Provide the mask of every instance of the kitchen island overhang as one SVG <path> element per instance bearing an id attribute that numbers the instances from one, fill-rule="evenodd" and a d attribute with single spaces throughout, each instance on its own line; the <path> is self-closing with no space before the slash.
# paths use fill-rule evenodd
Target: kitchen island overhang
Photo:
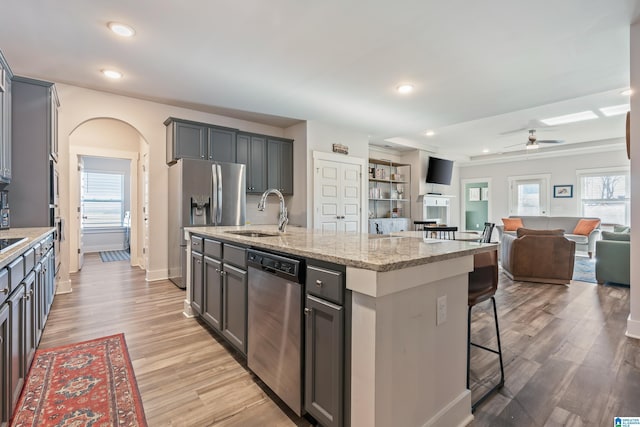
<path id="1" fill-rule="evenodd" d="M 472 421 L 470 392 L 466 387 L 468 273 L 473 270 L 473 254 L 497 249 L 495 244 L 455 241 L 433 241 L 411 236 L 374 236 L 365 234 L 330 232 L 291 227 L 284 233 L 278 233 L 276 226 L 255 226 L 241 227 L 194 227 L 185 229 L 188 238 L 191 233 L 247 246 L 346 266 L 346 287 L 349 297 L 350 351 L 348 376 L 349 390 L 346 426 L 394 426 L 465 425 Z M 275 234 L 267 237 L 238 236 L 228 231 L 252 230 Z M 438 300 L 446 299 L 446 319 L 436 317 Z M 185 315 L 192 316 L 189 287 L 185 304 Z"/>

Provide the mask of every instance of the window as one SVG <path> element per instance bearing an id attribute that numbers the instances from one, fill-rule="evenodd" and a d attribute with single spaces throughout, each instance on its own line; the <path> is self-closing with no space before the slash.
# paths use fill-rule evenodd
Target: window
<path id="1" fill-rule="evenodd" d="M 547 206 L 549 206 L 549 188 L 550 176 L 546 174 L 539 175 L 508 177 L 509 189 L 509 215 L 528 216 L 547 215 Z"/>
<path id="2" fill-rule="evenodd" d="M 124 174 L 120 173 L 100 172 L 86 171 L 82 173 L 82 228 L 98 228 L 121 227 L 124 214 Z"/>
<path id="3" fill-rule="evenodd" d="M 617 224 L 625 225 L 630 223 L 630 176 L 628 170 L 612 170 L 608 171 L 588 172 L 579 173 L 581 210 L 583 216 L 600 218 L 602 223 Z"/>

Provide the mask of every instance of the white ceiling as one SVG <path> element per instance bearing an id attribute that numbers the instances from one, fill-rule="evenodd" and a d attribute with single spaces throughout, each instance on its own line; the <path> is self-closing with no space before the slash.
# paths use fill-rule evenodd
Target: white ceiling
<path id="1" fill-rule="evenodd" d="M 486 2 L 463 0 L 326 0 L 318 2 L 303 0 L 192 0 L 180 2 L 165 0 L 56 1 L 32 0 L 4 2 L 0 16 L 0 45 L 14 73 L 183 106 L 286 127 L 300 120 L 317 120 L 368 133 L 372 144 L 413 147 L 458 156 L 478 156 L 485 147 L 497 154 L 510 145 L 526 142 L 528 127 L 537 126 L 539 139 L 562 139 L 571 144 L 624 136 L 624 117 L 605 118 L 542 130 L 536 120 L 630 101 L 619 93 L 629 85 L 629 24 L 640 17 L 640 0 L 547 0 L 531 1 L 493 0 Z M 131 24 L 138 32 L 132 39 L 121 39 L 105 27 L 110 20 Z M 98 71 L 115 67 L 125 75 L 120 81 L 107 81 Z M 399 95 L 394 89 L 401 82 L 411 82 L 416 88 L 411 95 Z M 428 128 L 435 131 L 433 138 L 423 135 Z M 502 133 L 522 128 L 521 132 Z"/>

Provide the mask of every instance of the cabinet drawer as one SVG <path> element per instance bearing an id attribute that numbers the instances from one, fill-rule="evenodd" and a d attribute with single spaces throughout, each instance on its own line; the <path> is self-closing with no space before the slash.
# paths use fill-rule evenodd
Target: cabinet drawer
<path id="1" fill-rule="evenodd" d="M 344 296 L 343 273 L 314 266 L 307 266 L 306 292 L 308 293 L 328 300 L 342 305 L 344 301 Z"/>
<path id="2" fill-rule="evenodd" d="M 24 269 L 25 273 L 26 273 L 30 272 L 33 268 L 35 264 L 35 252 L 34 248 L 32 248 L 27 251 L 23 254 L 24 260 Z"/>
<path id="3" fill-rule="evenodd" d="M 20 256 L 8 265 L 9 277 L 10 288 L 10 292 L 17 288 L 18 286 L 24 278 L 25 273 L 24 270 L 24 260 L 22 256 Z"/>
<path id="4" fill-rule="evenodd" d="M 203 238 L 198 236 L 191 236 L 191 250 L 194 251 L 201 253 L 203 252 Z"/>
<path id="5" fill-rule="evenodd" d="M 245 248 L 237 247 L 229 244 L 225 244 L 223 252 L 224 254 L 224 261 L 241 267 L 246 268 L 246 252 Z"/>
<path id="6" fill-rule="evenodd" d="M 204 239 L 204 254 L 207 256 L 217 258 L 219 259 L 222 258 L 222 244 L 221 242 L 209 239 Z"/>
<path id="7" fill-rule="evenodd" d="M 8 269 L 4 268 L 0 270 L 0 305 L 6 300 L 10 291 L 9 284 L 9 278 Z"/>

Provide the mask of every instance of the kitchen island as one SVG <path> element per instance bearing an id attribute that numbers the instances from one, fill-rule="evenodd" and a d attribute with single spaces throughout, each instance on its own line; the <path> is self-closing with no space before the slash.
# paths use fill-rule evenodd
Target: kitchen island
<path id="1" fill-rule="evenodd" d="M 347 300 L 346 322 L 349 326 L 345 368 L 345 408 L 344 425 L 359 426 L 459 426 L 468 424 L 472 420 L 470 391 L 466 388 L 466 357 L 468 272 L 473 270 L 473 254 L 496 250 L 496 245 L 462 241 L 431 240 L 413 236 L 397 236 L 331 232 L 291 227 L 284 233 L 278 233 L 276 226 L 257 226 L 241 227 L 196 227 L 184 228 L 188 238 L 193 234 L 247 247 L 295 256 L 303 259 L 329 263 L 344 267 Z M 186 269 L 188 286 L 184 312 L 188 317 L 193 315 L 189 292 L 191 267 Z M 248 235 L 232 234 L 239 231 Z"/>

